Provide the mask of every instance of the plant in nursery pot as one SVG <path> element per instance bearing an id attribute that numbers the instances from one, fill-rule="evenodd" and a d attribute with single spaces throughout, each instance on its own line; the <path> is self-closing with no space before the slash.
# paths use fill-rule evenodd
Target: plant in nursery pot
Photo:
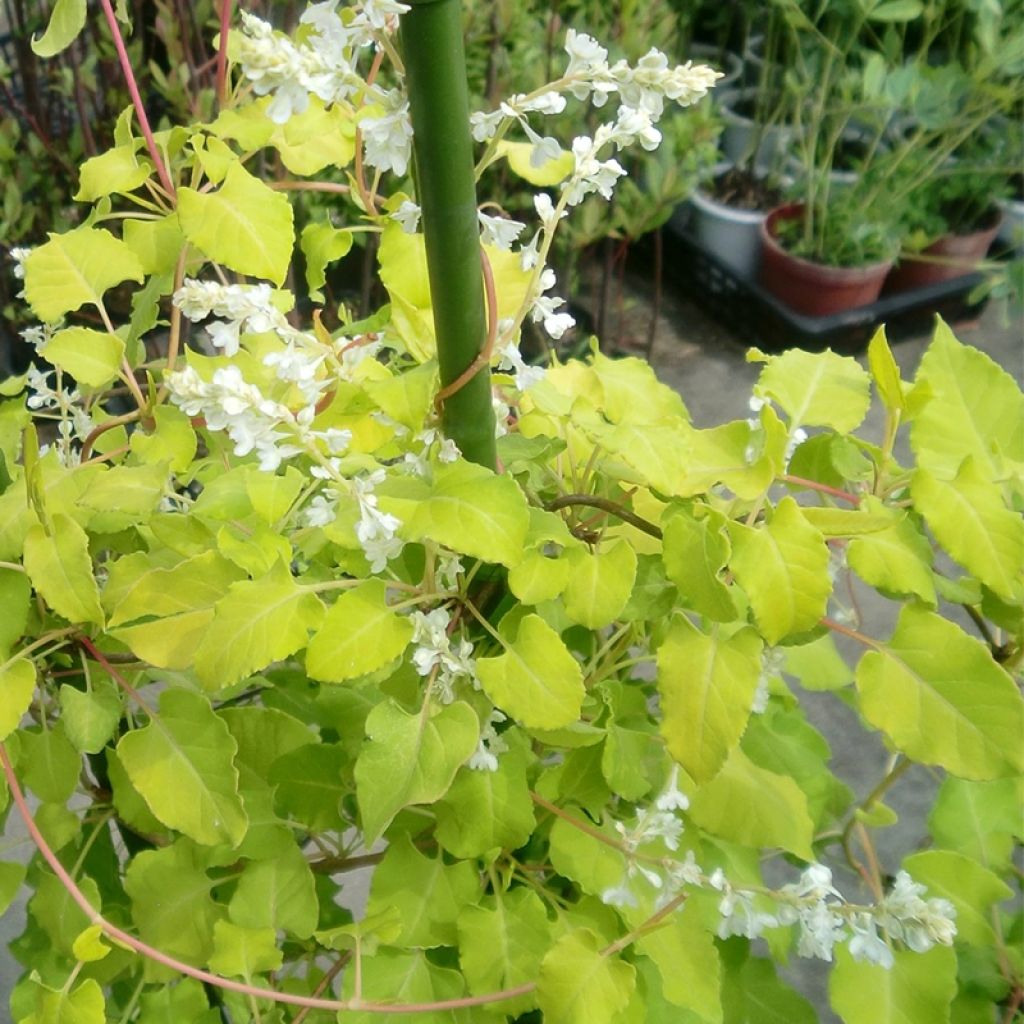
<path id="1" fill-rule="evenodd" d="M 590 193 L 611 194 L 624 173 L 615 153 L 653 138 L 653 118 L 674 100 L 689 106 L 714 83 L 707 68 L 612 62 L 595 38 L 568 32 L 558 75 L 542 92 L 469 113 L 458 3 L 367 0 L 355 7 L 313 4 L 290 37 L 250 13 L 220 39 L 223 74 L 217 118 L 154 132 L 139 99 L 121 121 L 85 222 L 18 255 L 25 300 L 39 319 L 33 370 L 0 386 L 0 792 L 31 838 L 32 861 L 0 860 L 0 900 L 28 891 L 26 927 L 11 949 L 25 968 L 8 1001 L 15 1024 L 466 1022 L 572 1024 L 731 1019 L 735 1007 L 781 1006 L 796 1024 L 816 1018 L 776 969 L 793 954 L 830 964 L 830 1003 L 846 1024 L 932 1024 L 962 1010 L 1013 1015 L 1024 994 L 1012 943 L 1022 927 L 1015 855 L 1024 706 L 1017 683 L 1024 654 L 1023 396 L 1011 377 L 940 324 L 914 382 L 904 381 L 880 331 L 865 366 L 832 353 L 765 356 L 748 418 L 704 430 L 644 361 L 602 356 L 528 367 L 517 346 L 527 317 L 556 334 L 565 325 L 547 259 L 558 227 Z M 303 188 L 351 197 L 333 231 L 375 230 L 385 305 L 364 321 L 295 317 L 287 277 L 297 245 L 291 197 Z M 605 111 L 593 135 L 576 135 L 560 182 L 537 195 L 530 233 L 477 205 L 475 172 L 507 136 L 554 157 L 543 124 L 571 100 Z M 829 747 L 803 711 L 804 688 L 856 710 L 860 727 L 888 747 L 870 791 L 858 797 L 832 772 Z M 925 851 L 884 854 L 874 838 L 893 818 L 887 794 L 917 764 L 943 771 Z M 296 171 L 284 182 L 256 174 L 286 152 L 323 153 L 325 117 L 347 126 L 332 157 L 346 185 Z M 169 343 L 156 359 L 106 309 L 106 293 L 127 281 Z M 877 636 L 846 597 L 853 574 L 892 611 Z M 873 403 L 885 430 L 878 444 L 860 434 Z M 352 874 L 370 867 L 368 898 L 353 897 Z M 858 649 L 855 673 L 839 658 L 835 638 Z M 104 0 L 115 42 L 123 30 Z"/>
<path id="2" fill-rule="evenodd" d="M 997 154 L 990 149 L 975 145 L 971 151 L 958 153 L 909 194 L 904 223 L 904 237 L 898 264 L 886 284 L 887 291 L 904 291 L 956 278 L 972 272 L 983 262 L 1002 226 L 1003 214 L 1000 201 L 1009 195 L 1012 166 L 999 166 Z"/>

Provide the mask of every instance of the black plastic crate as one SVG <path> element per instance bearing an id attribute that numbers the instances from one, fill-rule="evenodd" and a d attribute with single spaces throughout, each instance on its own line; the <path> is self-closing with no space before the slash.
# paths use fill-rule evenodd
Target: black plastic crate
<path id="1" fill-rule="evenodd" d="M 664 230 L 665 267 L 673 270 L 666 274 L 665 285 L 680 290 L 746 343 L 774 353 L 794 346 L 818 352 L 827 348 L 846 354 L 862 352 L 878 326 L 885 323 L 889 341 L 931 331 L 936 313 L 951 323 L 977 317 L 988 300 L 970 302 L 969 295 L 984 278 L 978 272 L 909 292 L 885 296 L 871 304 L 827 316 L 813 317 L 795 312 L 754 281 L 739 279 L 734 270 L 700 247 L 685 231 L 667 224 Z"/>

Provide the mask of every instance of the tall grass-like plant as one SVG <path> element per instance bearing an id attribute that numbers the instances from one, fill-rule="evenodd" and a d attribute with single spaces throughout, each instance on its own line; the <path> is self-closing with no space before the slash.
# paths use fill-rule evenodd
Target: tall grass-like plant
<path id="1" fill-rule="evenodd" d="M 643 361 L 605 358 L 527 366 L 516 345 L 527 317 L 555 336 L 568 326 L 547 260 L 558 224 L 591 192 L 609 196 L 623 175 L 617 149 L 656 146 L 663 107 L 699 101 L 714 80 L 706 68 L 669 66 L 658 53 L 611 65 L 597 40 L 569 32 L 565 65 L 550 86 L 463 119 L 449 78 L 443 113 L 415 94 L 431 73 L 415 47 L 445 29 L 443 7 L 368 0 L 358 7 L 311 6 L 290 38 L 249 13 L 220 38 L 221 104 L 215 119 L 169 128 L 150 123 L 139 98 L 118 122 L 114 148 L 80 167 L 84 223 L 17 254 L 38 365 L 1 386 L 0 421 L 0 759 L 10 804 L 35 845 L 31 863 L 0 862 L 0 897 L 29 888 L 27 928 L 11 949 L 27 969 L 9 999 L 14 1022 L 488 1020 L 575 1022 L 754 1020 L 766 1005 L 804 1022 L 815 1014 L 775 970 L 792 954 L 831 961 L 831 1005 L 848 1024 L 980 1019 L 995 1007 L 1010 1021 L 1024 993 L 1013 949 L 1021 930 L 1013 852 L 1019 825 L 1024 536 L 1024 398 L 1009 376 L 941 325 L 913 383 L 903 381 L 880 331 L 867 368 L 831 353 L 766 356 L 747 419 L 703 430 Z M 465 254 L 466 210 L 439 189 L 429 133 L 442 130 L 466 185 L 462 131 L 473 131 L 478 173 L 496 159 L 547 166 L 555 181 L 536 196 L 529 228 L 482 208 L 478 250 Z M 795 681 L 849 704 L 889 748 L 871 792 L 855 795 L 830 771 L 828 746 L 804 715 Z M 358 322 L 344 309 L 295 312 L 293 256 L 313 294 L 358 233 L 376 234 L 385 306 Z M 885 863 L 872 837 L 894 819 L 886 792 L 915 763 L 944 774 L 930 819 L 931 847 Z M 606 122 L 562 152 L 543 121 L 585 101 L 605 111 Z M 874 636 L 844 599 L 847 576 L 891 601 L 892 624 Z M 338 215 L 295 228 L 292 198 L 305 191 L 339 196 Z M 481 438 L 474 388 L 496 412 L 494 465 Z M 885 415 L 881 445 L 858 434 L 873 400 Z M 367 906 L 351 900 L 351 873 L 373 867 Z M 131 294 L 133 316 L 116 323 L 107 306 L 114 288 Z M 463 325 L 441 308 L 448 285 L 463 289 Z M 64 39 L 74 36 L 76 0 L 55 8 Z M 852 674 L 836 653 L 835 637 L 862 651 Z M 895 455 L 908 427 L 911 457 Z"/>

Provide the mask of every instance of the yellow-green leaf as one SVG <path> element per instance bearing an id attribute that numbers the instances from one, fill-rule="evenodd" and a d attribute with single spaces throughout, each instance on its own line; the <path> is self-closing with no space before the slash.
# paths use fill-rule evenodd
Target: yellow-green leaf
<path id="1" fill-rule="evenodd" d="M 30 44 L 32 50 L 37 56 L 45 58 L 55 56 L 69 46 L 79 34 L 85 23 L 87 7 L 87 0 L 58 0 L 53 8 L 48 26 L 42 37 L 37 39 L 33 37 Z"/>
<path id="2" fill-rule="evenodd" d="M 539 165 L 533 162 L 534 147 L 531 143 L 502 140 L 497 145 L 495 151 L 498 157 L 504 157 L 512 171 L 531 184 L 541 187 L 556 186 L 571 174 L 575 166 L 575 160 L 571 151 L 561 150 L 557 156 L 545 159 Z"/>
<path id="3" fill-rule="evenodd" d="M 414 630 L 411 621 L 390 609 L 386 601 L 386 586 L 383 580 L 371 579 L 342 595 L 327 612 L 322 625 L 309 643 L 306 658 L 306 669 L 311 678 L 327 682 L 341 682 L 362 676 L 386 665 L 401 655 L 412 638 Z"/>
<path id="4" fill-rule="evenodd" d="M 582 548 L 575 548 L 568 553 L 569 577 L 562 596 L 566 612 L 573 621 L 592 629 L 600 629 L 614 621 L 622 612 L 630 596 L 636 575 L 637 559 L 634 549 L 628 542 L 620 539 L 602 550 L 592 553 Z"/>
<path id="5" fill-rule="evenodd" d="M 986 646 L 963 632 L 958 626 L 936 614 L 914 606 L 904 606 L 891 642 L 865 654 L 856 668 L 856 683 L 864 716 L 871 724 L 885 732 L 896 747 L 918 762 L 943 766 L 954 775 L 975 780 L 1001 777 L 1024 770 L 1024 703 L 1012 678 L 992 658 Z"/>
<path id="6" fill-rule="evenodd" d="M 36 671 L 34 663 L 28 658 L 17 656 L 0 665 L 0 740 L 4 739 L 16 730 L 23 716 L 30 706 L 34 692 L 36 680 Z"/>
<path id="7" fill-rule="evenodd" d="M 236 847 L 245 835 L 248 821 L 238 790 L 239 775 L 233 759 L 238 747 L 227 726 L 214 712 L 207 698 L 198 693 L 172 687 L 161 694 L 159 708 L 146 727 L 128 732 L 118 743 L 117 754 L 133 785 L 154 815 L 165 825 L 204 845 L 228 844 Z"/>
<path id="8" fill-rule="evenodd" d="M 81 166 L 78 191 L 74 198 L 78 201 L 92 202 L 101 197 L 117 193 L 129 193 L 139 187 L 152 174 L 152 168 L 148 161 L 139 162 L 134 145 L 129 144 L 116 147 L 104 153 L 86 160 Z"/>
<path id="9" fill-rule="evenodd" d="M 677 616 L 658 652 L 658 689 L 661 696 L 662 718 L 661 730 L 670 753 L 699 784 L 715 776 L 739 742 L 746 727 L 761 671 L 762 642 L 753 629 L 745 628 L 730 635 L 716 624 L 709 635 L 701 632 L 683 616 Z"/>
<path id="10" fill-rule="evenodd" d="M 572 656 L 555 630 L 536 614 L 529 614 L 521 620 L 515 640 L 507 644 L 504 653 L 496 657 L 477 659 L 477 670 L 481 685 L 492 701 L 525 726 L 546 729 L 557 729 L 571 724 L 578 720 L 585 692 L 581 667 Z"/>
<path id="11" fill-rule="evenodd" d="M 203 193 L 187 188 L 178 190 L 178 218 L 185 237 L 208 257 L 240 273 L 271 280 L 279 286 L 283 284 L 291 258 L 294 241 L 293 216 L 291 205 L 284 194 L 276 192 L 236 163 L 228 169 L 222 187 L 215 192 Z"/>
<path id="12" fill-rule="evenodd" d="M 139 259 L 126 244 L 106 230 L 83 226 L 63 234 L 50 233 L 46 243 L 32 250 L 25 262 L 25 297 L 38 317 L 43 321 L 53 322 L 86 304 L 99 305 L 106 290 L 126 280 L 142 282 L 145 275 Z"/>
<path id="13" fill-rule="evenodd" d="M 57 512 L 52 518 L 52 534 L 48 534 L 40 523 L 30 528 L 25 538 L 24 561 L 26 570 L 36 590 L 53 610 L 73 623 L 90 622 L 102 625 L 103 615 L 99 601 L 99 594 L 88 550 L 88 537 L 80 525 L 69 516 Z"/>

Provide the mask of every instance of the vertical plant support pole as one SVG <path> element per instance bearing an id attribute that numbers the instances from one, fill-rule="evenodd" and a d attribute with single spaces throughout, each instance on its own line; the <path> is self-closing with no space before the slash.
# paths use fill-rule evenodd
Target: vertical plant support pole
<path id="1" fill-rule="evenodd" d="M 481 255 L 462 30 L 461 0 L 407 0 L 412 8 L 401 18 L 401 36 L 410 104 L 418 197 L 421 206 L 442 389 L 453 383 L 474 363 L 484 346 L 487 324 L 481 268 Z M 497 464 L 489 366 L 484 366 L 443 402 L 443 429 L 469 460 L 494 469 Z"/>

